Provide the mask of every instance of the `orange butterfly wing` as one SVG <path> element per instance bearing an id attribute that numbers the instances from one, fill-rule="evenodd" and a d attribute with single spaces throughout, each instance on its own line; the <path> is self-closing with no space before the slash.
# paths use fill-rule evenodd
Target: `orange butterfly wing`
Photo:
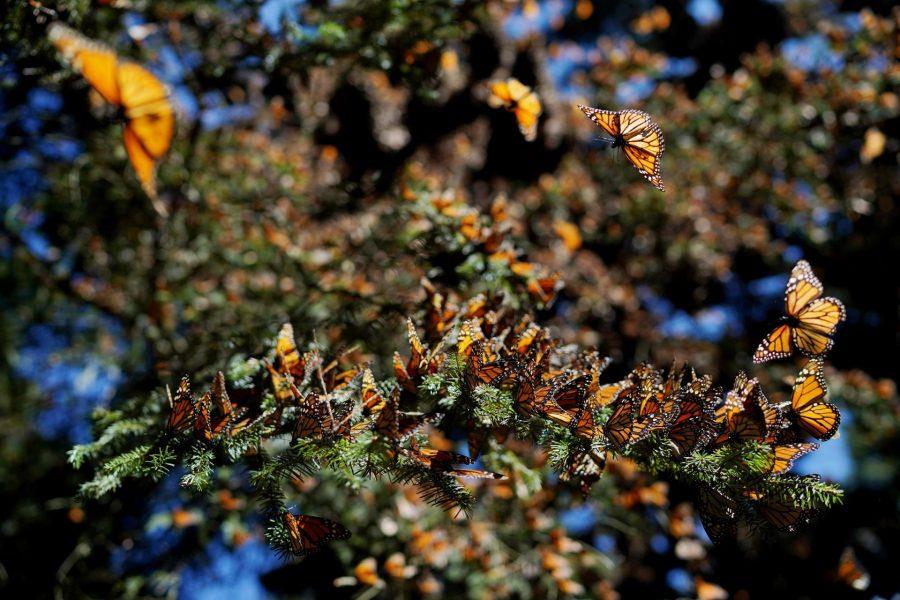
<path id="1" fill-rule="evenodd" d="M 294 555 L 304 556 L 319 551 L 324 543 L 335 540 L 344 540 L 349 538 L 351 534 L 342 524 L 324 518 L 306 515 L 299 515 L 295 516 L 289 513 L 284 513 L 284 522 Z"/>
<path id="2" fill-rule="evenodd" d="M 791 397 L 791 406 L 800 427 L 819 440 L 826 440 L 831 438 L 837 431 L 840 424 L 840 414 L 836 406 L 824 400 L 827 390 L 824 378 L 821 373 L 822 364 L 820 360 L 812 360 L 802 370 L 795 381 Z"/>
<path id="3" fill-rule="evenodd" d="M 174 133 L 175 117 L 166 86 L 144 67 L 127 61 L 121 61 L 113 50 L 83 36 L 79 33 L 59 23 L 55 23 L 50 26 L 48 35 L 51 41 L 70 63 L 108 103 L 123 108 L 127 120 L 124 132 L 124 145 L 130 161 L 146 193 L 152 198 L 156 199 L 156 187 L 155 174 L 156 161 L 168 151 Z"/>
<path id="4" fill-rule="evenodd" d="M 48 30 L 48 36 L 51 42 L 63 56 L 108 103 L 118 106 L 121 104 L 120 93 L 117 77 L 117 55 L 113 50 L 84 36 L 60 23 L 52 23 Z"/>
<path id="5" fill-rule="evenodd" d="M 612 111 L 594 108 L 578 104 L 578 108 L 596 124 L 608 134 L 614 138 L 618 136 L 620 131 L 619 124 L 619 113 Z"/>

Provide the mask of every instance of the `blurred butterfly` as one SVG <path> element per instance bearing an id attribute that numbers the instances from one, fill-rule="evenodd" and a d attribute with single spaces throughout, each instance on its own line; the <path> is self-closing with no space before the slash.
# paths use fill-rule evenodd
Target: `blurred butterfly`
<path id="1" fill-rule="evenodd" d="M 339 523 L 325 518 L 306 515 L 294 515 L 290 513 L 285 513 L 283 519 L 293 553 L 298 556 L 306 556 L 321 550 L 323 544 L 336 540 L 346 540 L 351 536 L 350 531 Z"/>
<path id="2" fill-rule="evenodd" d="M 488 99 L 489 105 L 494 108 L 503 108 L 514 113 L 521 132 L 526 141 L 536 140 L 538 119 L 542 111 L 542 107 L 537 93 L 514 78 L 510 78 L 504 81 L 497 81 L 491 84 L 491 94 Z"/>
<path id="3" fill-rule="evenodd" d="M 695 591 L 698 600 L 728 600 L 729 596 L 728 591 L 718 585 L 706 581 L 699 576 L 695 578 Z"/>
<path id="4" fill-rule="evenodd" d="M 565 467 L 559 477 L 560 481 L 567 482 L 572 482 L 577 484 L 583 496 L 587 495 L 591 486 L 599 480 L 602 475 L 606 465 L 606 453 L 593 449 L 586 451 L 576 451 L 570 454 Z"/>
<path id="5" fill-rule="evenodd" d="M 426 295 L 426 303 L 425 328 L 428 339 L 440 339 L 444 334 L 452 321 L 459 311 L 458 307 L 449 301 L 444 295 L 439 292 L 429 280 L 423 278 L 421 283 Z"/>
<path id="6" fill-rule="evenodd" d="M 577 105 L 585 114 L 611 137 L 605 139 L 611 143 L 613 148 L 621 148 L 629 162 L 655 187 L 661 191 L 665 190 L 660 173 L 660 159 L 665 150 L 665 144 L 661 129 L 646 112 L 630 109 L 619 111 L 613 111 L 598 109 L 582 105 Z"/>
<path id="7" fill-rule="evenodd" d="M 790 499 L 779 494 L 750 489 L 743 492 L 744 496 L 750 500 L 753 507 L 760 516 L 778 531 L 783 532 L 791 532 L 796 531 L 798 527 L 808 522 L 812 516 L 811 512 L 795 505 Z"/>
<path id="8" fill-rule="evenodd" d="M 132 165 L 145 191 L 153 202 L 156 209 L 163 214 L 167 212 L 164 206 L 158 202 L 155 173 L 157 161 L 168 151 L 173 136 L 175 123 L 175 112 L 166 87 L 156 76 L 140 65 L 120 58 L 111 48 L 89 39 L 61 23 L 53 22 L 48 29 L 48 37 L 62 55 L 107 102 L 121 110 L 125 120 L 124 145 Z"/>
<path id="9" fill-rule="evenodd" d="M 812 436 L 820 440 L 829 440 L 837 431 L 840 424 L 840 414 L 836 406 L 824 400 L 827 390 L 826 383 L 822 373 L 822 360 L 810 360 L 795 380 L 791 397 L 791 406 L 794 418 L 799 426 Z"/>
<path id="10" fill-rule="evenodd" d="M 413 438 L 410 445 L 410 449 L 403 453 L 412 458 L 422 465 L 434 471 L 460 478 L 464 477 L 488 479 L 505 479 L 504 475 L 484 470 L 452 467 L 456 464 L 464 464 L 468 465 L 474 462 L 470 457 L 453 452 L 426 447 L 419 447 Z"/>
<path id="11" fill-rule="evenodd" d="M 703 485 L 698 489 L 697 506 L 701 521 L 707 534 L 712 541 L 717 543 L 734 534 L 736 528 L 737 502 L 728 495 L 707 485 Z"/>
<path id="12" fill-rule="evenodd" d="M 854 550 L 848 546 L 842 553 L 839 561 L 837 573 L 838 580 L 848 586 L 855 590 L 864 591 L 869 587 L 871 579 L 869 574 L 856 557 Z"/>
<path id="13" fill-rule="evenodd" d="M 274 394 L 276 399 L 279 403 L 289 403 L 293 398 L 290 388 L 295 379 L 298 385 L 305 377 L 306 361 L 300 354 L 295 341 L 293 326 L 289 323 L 284 323 L 281 328 L 276 341 L 274 365 L 267 362 L 266 366 L 271 376 Z"/>
<path id="14" fill-rule="evenodd" d="M 770 332 L 759 346 L 753 356 L 753 362 L 758 363 L 790 356 L 795 348 L 810 358 L 821 357 L 829 351 L 833 344 L 833 336 L 838 324 L 846 319 L 846 312 L 844 306 L 838 299 L 831 297 L 821 298 L 824 288 L 820 281 L 814 274 L 808 262 L 802 259 L 794 266 L 787 284 L 785 296 L 785 306 L 786 316 L 782 318 L 782 323 Z"/>
<path id="15" fill-rule="evenodd" d="M 625 508 L 630 509 L 636 506 L 647 506 L 664 507 L 668 505 L 668 483 L 661 481 L 656 481 L 649 485 L 644 484 L 643 477 L 630 489 L 623 491 L 615 498 L 616 503 Z"/>

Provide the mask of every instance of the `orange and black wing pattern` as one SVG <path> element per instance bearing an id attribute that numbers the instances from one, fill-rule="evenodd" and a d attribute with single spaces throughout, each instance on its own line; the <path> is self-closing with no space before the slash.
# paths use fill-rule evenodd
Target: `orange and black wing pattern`
<path id="1" fill-rule="evenodd" d="M 488 104 L 494 108 L 503 108 L 514 113 L 520 130 L 526 141 L 536 140 L 538 120 L 542 111 L 542 106 L 537 93 L 532 89 L 514 78 L 492 82 Z"/>
<path id="2" fill-rule="evenodd" d="M 294 515 L 290 513 L 285 513 L 283 519 L 292 551 L 296 556 L 306 556 L 322 549 L 323 545 L 331 541 L 349 539 L 351 532 L 339 523 L 325 518 L 307 515 Z"/>
<path id="3" fill-rule="evenodd" d="M 834 436 L 840 426 L 840 414 L 836 406 L 824 400 L 828 389 L 822 372 L 823 366 L 821 360 L 814 359 L 809 361 L 795 380 L 791 396 L 791 410 L 795 421 L 805 432 L 819 440 L 827 440 Z"/>
<path id="4" fill-rule="evenodd" d="M 176 433 L 180 433 L 193 427 L 194 423 L 194 409 L 195 401 L 191 392 L 189 379 L 186 375 L 180 382 L 174 397 L 170 393 L 167 388 L 170 412 L 168 417 L 166 426 L 167 430 Z"/>
<path id="5" fill-rule="evenodd" d="M 795 349 L 809 358 L 823 357 L 833 346 L 833 336 L 839 323 L 846 319 L 846 311 L 840 300 L 832 297 L 821 297 L 824 289 L 820 280 L 816 277 L 807 261 L 801 260 L 793 268 L 785 291 L 785 318 L 763 340 L 754 354 L 753 361 L 759 363 L 790 356 Z"/>
<path id="6" fill-rule="evenodd" d="M 175 112 L 166 85 L 143 66 L 120 58 L 111 48 L 89 39 L 72 29 L 58 22 L 51 24 L 48 30 L 49 39 L 72 67 L 110 104 L 122 110 L 125 116 L 124 145 L 132 165 L 144 190 L 152 198 L 157 198 L 156 177 L 156 164 L 168 151 L 174 134 L 175 122 Z"/>
<path id="7" fill-rule="evenodd" d="M 615 147 L 621 147 L 628 161 L 656 188 L 661 191 L 665 190 L 661 175 L 661 157 L 665 150 L 665 142 L 661 129 L 657 123 L 653 121 L 650 115 L 642 111 L 630 109 L 619 111 L 612 111 L 577 105 L 589 118 L 609 135 Z"/>

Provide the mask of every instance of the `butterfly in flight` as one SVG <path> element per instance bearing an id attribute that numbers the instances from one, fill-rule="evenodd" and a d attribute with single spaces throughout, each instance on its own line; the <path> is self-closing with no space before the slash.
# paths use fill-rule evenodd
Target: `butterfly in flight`
<path id="1" fill-rule="evenodd" d="M 846 319 L 846 311 L 843 305 L 838 299 L 831 297 L 821 297 L 824 289 L 822 283 L 814 274 L 808 262 L 802 259 L 793 268 L 785 291 L 785 304 L 786 316 L 782 318 L 782 323 L 773 329 L 763 340 L 753 356 L 753 363 L 759 363 L 790 356 L 795 348 L 810 358 L 821 357 L 829 351 L 833 344 L 833 336 L 838 324 Z"/>
<path id="2" fill-rule="evenodd" d="M 537 93 L 514 77 L 509 79 L 494 82 L 491 86 L 491 94 L 488 99 L 488 104 L 494 108 L 503 108 L 514 113 L 521 132 L 525 140 L 530 142 L 536 139 L 538 119 L 542 111 L 542 106 Z"/>
<path id="3" fill-rule="evenodd" d="M 121 111 L 125 121 L 124 134 L 124 146 L 138 179 L 158 212 L 164 215 L 168 212 L 158 199 L 155 174 L 157 161 L 164 156 L 170 147 L 175 125 L 175 113 L 167 87 L 147 69 L 133 62 L 121 58 L 109 47 L 86 37 L 61 23 L 53 22 L 48 29 L 49 39 L 70 65 L 79 72 L 104 100 Z"/>
<path id="4" fill-rule="evenodd" d="M 660 126 L 645 112 L 631 109 L 620 111 L 612 111 L 577 105 L 581 110 L 610 137 L 606 138 L 614 148 L 621 148 L 629 162 L 655 187 L 661 191 L 665 191 L 660 172 L 660 159 L 665 150 L 665 143 Z"/>
<path id="5" fill-rule="evenodd" d="M 339 523 L 325 518 L 306 515 L 294 515 L 290 513 L 285 513 L 283 518 L 293 553 L 299 556 L 305 556 L 321 550 L 323 544 L 335 540 L 344 540 L 350 537 L 350 531 Z"/>
<path id="6" fill-rule="evenodd" d="M 840 582 L 855 590 L 864 591 L 869 587 L 871 580 L 869 573 L 861 564 L 857 558 L 854 551 L 851 547 L 847 547 L 842 553 L 840 559 L 837 572 L 837 577 Z"/>

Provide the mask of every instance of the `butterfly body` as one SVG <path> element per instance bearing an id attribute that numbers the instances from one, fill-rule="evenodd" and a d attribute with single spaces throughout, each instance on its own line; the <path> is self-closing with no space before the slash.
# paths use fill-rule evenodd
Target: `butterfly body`
<path id="1" fill-rule="evenodd" d="M 586 115 L 607 134 L 613 148 L 622 150 L 627 160 L 655 187 L 661 191 L 665 191 L 660 172 L 660 159 L 665 150 L 665 143 L 660 126 L 653 121 L 650 115 L 642 111 L 631 109 L 612 111 L 577 105 Z"/>
<path id="2" fill-rule="evenodd" d="M 792 269 L 785 293 L 785 316 L 781 317 L 776 327 L 765 337 L 753 356 L 753 362 L 760 363 L 789 356 L 796 350 L 810 358 L 823 357 L 832 347 L 834 334 L 839 323 L 846 319 L 846 311 L 842 303 L 836 298 L 822 296 L 824 288 L 821 282 L 814 274 L 808 262 L 802 259 Z"/>

